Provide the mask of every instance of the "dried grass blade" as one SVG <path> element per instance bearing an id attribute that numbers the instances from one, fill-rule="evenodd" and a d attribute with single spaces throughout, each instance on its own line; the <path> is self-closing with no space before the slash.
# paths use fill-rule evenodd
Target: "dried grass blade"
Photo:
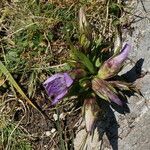
<path id="1" fill-rule="evenodd" d="M 14 87 L 20 94 L 31 106 L 37 110 L 43 115 L 43 112 L 34 105 L 31 100 L 27 97 L 23 91 L 14 79 L 10 73 L 7 69 L 0 60 L 0 69 L 2 72 L 7 78 L 7 79 Z"/>

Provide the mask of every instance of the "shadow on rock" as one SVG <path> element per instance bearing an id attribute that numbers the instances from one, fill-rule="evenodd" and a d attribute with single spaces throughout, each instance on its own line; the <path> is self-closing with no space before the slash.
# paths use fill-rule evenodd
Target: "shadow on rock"
<path id="1" fill-rule="evenodd" d="M 129 106 L 128 108 L 127 104 L 124 104 L 123 107 L 120 107 L 114 104 L 113 104 L 110 106 L 107 102 L 103 102 L 101 105 L 102 109 L 103 107 L 104 109 L 105 114 L 101 118 L 97 120 L 97 122 L 95 126 L 95 128 L 97 128 L 99 136 L 99 140 L 103 141 L 101 143 L 100 150 L 102 150 L 107 147 L 107 148 L 111 148 L 112 147 L 113 150 L 118 150 L 118 132 L 119 124 L 117 122 L 116 117 L 114 113 L 113 109 L 118 112 L 122 114 L 129 113 L 130 111 Z M 111 144 L 111 147 L 110 146 Z"/>
<path id="2" fill-rule="evenodd" d="M 99 140 L 103 141 L 101 143 L 100 150 L 104 149 L 105 147 L 110 148 L 110 144 L 113 149 L 114 150 L 118 150 L 118 130 L 119 126 L 117 122 L 116 118 L 113 111 L 110 106 L 106 103 L 103 103 L 102 106 L 104 108 L 105 112 L 106 112 L 104 116 L 97 121 L 96 127 L 98 131 L 99 136 Z M 106 137 L 108 138 L 105 138 Z"/>
<path id="3" fill-rule="evenodd" d="M 123 106 L 122 107 L 114 103 L 113 102 L 110 106 L 107 102 L 102 101 L 101 100 L 99 104 L 101 108 L 103 108 L 105 113 L 104 113 L 103 117 L 99 118 L 96 123 L 95 128 L 97 128 L 99 136 L 99 140 L 103 141 L 101 143 L 100 150 L 102 150 L 107 147 L 107 148 L 111 148 L 112 147 L 113 150 L 118 150 L 118 130 L 119 126 L 117 122 L 116 117 L 114 113 L 114 111 L 116 111 L 121 114 L 131 113 L 130 112 L 130 110 L 128 106 L 128 101 L 126 97 L 129 97 L 134 95 L 135 91 L 134 90 L 132 91 L 122 91 L 123 95 L 120 95 L 120 99 L 122 100 L 123 104 Z M 141 77 L 141 70 L 144 60 L 145 59 L 139 59 L 133 68 L 125 74 L 124 74 L 119 78 L 115 79 L 118 80 L 124 80 L 130 83 L 133 83 L 137 79 Z M 110 146 L 111 144 L 111 147 Z"/>
<path id="4" fill-rule="evenodd" d="M 138 60 L 133 68 L 121 76 L 123 78 L 128 82 L 134 82 L 139 78 L 142 76 L 142 68 L 144 60 L 143 58 L 142 58 Z"/>

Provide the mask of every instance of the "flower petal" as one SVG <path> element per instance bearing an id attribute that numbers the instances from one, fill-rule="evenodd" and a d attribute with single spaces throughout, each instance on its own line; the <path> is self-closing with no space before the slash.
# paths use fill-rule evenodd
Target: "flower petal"
<path id="1" fill-rule="evenodd" d="M 113 102 L 121 106 L 124 104 L 122 102 L 117 95 L 113 93 L 111 93 L 108 95 L 111 101 L 112 102 Z"/>
<path id="2" fill-rule="evenodd" d="M 67 88 L 66 83 L 65 85 L 64 79 L 60 78 L 58 78 L 44 85 L 45 89 L 46 89 L 47 93 L 49 96 L 58 94 L 62 91 Z"/>
<path id="3" fill-rule="evenodd" d="M 98 72 L 98 77 L 102 79 L 107 79 L 112 77 L 116 75 L 120 70 L 123 65 L 124 61 L 127 59 L 129 52 L 129 51 L 131 48 L 132 47 L 128 44 L 125 44 L 121 52 L 121 53 L 114 57 L 112 57 L 105 61 L 103 65 L 101 67 Z"/>
<path id="4" fill-rule="evenodd" d="M 63 76 L 63 74 L 62 73 L 59 73 L 55 74 L 48 78 L 43 84 L 44 85 L 51 82 L 52 81 L 60 77 L 61 79 Z"/>
<path id="5" fill-rule="evenodd" d="M 60 101 L 67 93 L 69 91 L 65 90 L 67 91 L 64 91 L 53 99 L 52 101 L 52 105 L 54 105 Z"/>
<path id="6" fill-rule="evenodd" d="M 64 73 L 64 77 L 67 87 L 70 87 L 72 85 L 73 81 L 73 79 L 66 73 Z"/>
<path id="7" fill-rule="evenodd" d="M 69 87 L 72 85 L 73 81 L 73 79 L 66 73 L 58 73 L 54 75 L 53 75 L 44 82 L 43 85 L 49 97 L 51 97 L 52 101 L 52 105 L 56 104 L 56 103 L 64 97 L 68 92 Z"/>
<path id="8" fill-rule="evenodd" d="M 129 52 L 131 48 L 131 45 L 130 45 L 126 43 L 123 48 L 120 54 L 112 59 L 113 62 L 111 63 L 115 63 L 116 66 L 123 64 L 121 63 L 123 62 L 127 59 Z"/>

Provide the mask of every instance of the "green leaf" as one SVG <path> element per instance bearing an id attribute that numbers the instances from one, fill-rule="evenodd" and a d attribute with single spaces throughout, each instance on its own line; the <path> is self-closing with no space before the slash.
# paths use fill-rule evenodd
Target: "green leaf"
<path id="1" fill-rule="evenodd" d="M 87 56 L 80 51 L 75 48 L 71 43 L 70 46 L 72 53 L 73 57 L 76 61 L 80 61 L 90 72 L 90 73 L 94 74 L 95 73 L 95 69 L 92 63 Z"/>
<path id="2" fill-rule="evenodd" d="M 81 35 L 80 36 L 80 43 L 85 50 L 86 52 L 89 47 L 90 47 L 91 41 L 83 34 Z"/>
<path id="3" fill-rule="evenodd" d="M 95 66 L 99 68 L 101 65 L 100 57 L 99 59 L 98 57 L 95 63 Z"/>

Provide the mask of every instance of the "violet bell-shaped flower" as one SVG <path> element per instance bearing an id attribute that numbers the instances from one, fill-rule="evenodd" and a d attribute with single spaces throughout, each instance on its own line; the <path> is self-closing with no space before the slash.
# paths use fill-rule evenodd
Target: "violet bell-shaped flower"
<path id="1" fill-rule="evenodd" d="M 68 73 L 58 73 L 54 75 L 53 75 L 46 80 L 43 84 L 44 87 L 48 95 L 52 100 L 52 105 L 56 104 L 58 102 L 68 93 L 69 89 L 73 83 L 73 79 L 70 77 Z"/>
<path id="2" fill-rule="evenodd" d="M 130 50 L 131 48 L 132 47 L 128 44 L 125 44 L 121 52 L 116 56 L 114 56 L 105 61 L 103 65 L 101 67 L 98 72 L 98 77 L 102 79 L 106 79 L 110 78 L 114 76 L 119 72 L 122 67 L 124 62 L 127 58 Z"/>

